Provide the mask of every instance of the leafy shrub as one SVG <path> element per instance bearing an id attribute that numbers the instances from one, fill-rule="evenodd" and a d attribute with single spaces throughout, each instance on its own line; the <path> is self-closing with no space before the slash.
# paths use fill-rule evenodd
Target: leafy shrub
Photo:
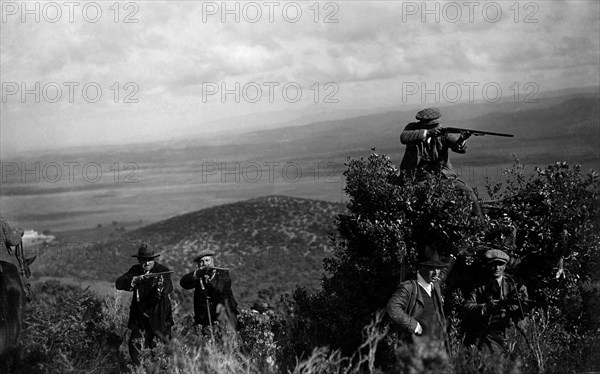
<path id="1" fill-rule="evenodd" d="M 121 308 L 104 302 L 92 291 L 73 286 L 64 285 L 55 281 L 37 284 L 34 289 L 35 297 L 33 304 L 29 305 L 25 318 L 25 325 L 22 341 L 22 352 L 16 372 L 31 373 L 68 372 L 105 373 L 118 373 L 124 366 L 124 357 L 118 352 L 124 335 L 123 326 L 117 321 L 122 319 L 124 312 Z"/>
<path id="2" fill-rule="evenodd" d="M 598 203 L 600 180 L 595 172 L 584 175 L 578 166 L 570 167 L 565 163 L 557 163 L 528 175 L 517 159 L 514 166 L 506 171 L 506 181 L 486 188 L 491 197 L 497 200 L 497 207 L 483 219 L 471 218 L 471 205 L 468 198 L 433 176 L 418 184 L 411 175 L 401 175 L 386 155 L 371 154 L 368 159 L 350 160 L 345 174 L 349 213 L 338 216 L 336 233 L 331 236 L 334 253 L 323 262 L 328 275 L 323 277 L 321 290 L 313 293 L 299 287 L 292 296 L 296 315 L 291 325 L 296 354 L 308 354 L 313 347 L 328 345 L 350 355 L 359 347 L 361 340 L 361 326 L 366 326 L 378 311 L 384 309 L 399 280 L 407 278 L 419 253 L 418 242 L 425 236 L 436 244 L 442 256 L 457 259 L 443 286 L 451 326 L 452 350 L 456 358 L 445 366 L 463 372 L 489 361 L 485 357 L 461 354 L 462 323 L 461 308 L 466 292 L 477 275 L 481 254 L 489 247 L 502 247 L 514 259 L 508 270 L 526 283 L 533 299 L 548 308 L 557 308 L 563 312 L 553 316 L 553 330 L 541 353 L 522 338 L 528 333 L 543 339 L 540 330 L 531 330 L 532 322 L 524 326 L 531 331 L 512 329 L 513 355 L 500 365 L 508 372 L 518 372 L 522 366 L 519 354 L 526 360 L 522 370 L 538 372 L 551 369 L 557 351 L 570 344 L 580 353 L 592 342 L 590 333 L 597 331 L 598 317 L 589 313 L 589 306 L 598 295 L 593 286 L 599 284 L 598 267 L 600 207 Z M 570 369 L 590 367 L 588 362 L 571 360 L 563 361 Z M 395 362 L 379 362 L 384 366 L 397 365 L 398 355 Z M 560 334 L 560 330 L 571 331 L 569 335 Z"/>

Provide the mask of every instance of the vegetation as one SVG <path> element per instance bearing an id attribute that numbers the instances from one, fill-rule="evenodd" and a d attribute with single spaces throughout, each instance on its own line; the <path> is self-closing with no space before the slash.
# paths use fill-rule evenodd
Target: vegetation
<path id="1" fill-rule="evenodd" d="M 384 308 L 399 279 L 405 279 L 410 274 L 417 255 L 417 243 L 422 236 L 435 239 L 445 258 L 456 257 L 456 263 L 443 286 L 451 325 L 452 360 L 444 362 L 442 355 L 435 356 L 435 350 L 418 350 L 402 356 L 392 342 L 382 344 L 378 365 L 391 371 L 414 372 L 452 370 L 459 372 L 492 362 L 475 354 L 467 355 L 460 346 L 463 331 L 460 314 L 466 290 L 478 272 L 480 255 L 489 247 L 504 248 L 513 258 L 508 271 L 518 277 L 528 286 L 532 299 L 541 305 L 513 331 L 510 357 L 500 367 L 507 371 L 563 373 L 572 370 L 596 369 L 600 363 L 589 351 L 600 343 L 598 318 L 591 308 L 597 304 L 599 280 L 597 269 L 599 264 L 600 179 L 595 171 L 584 175 L 580 167 L 558 162 L 527 176 L 518 162 L 506 172 L 506 182 L 487 186 L 492 198 L 502 199 L 484 220 L 470 217 L 470 203 L 466 197 L 433 176 L 423 183 L 415 183 L 411 176 L 401 176 L 388 157 L 373 153 L 368 159 L 352 160 L 348 163 L 346 192 L 349 196 L 348 213 L 339 216 L 336 233 L 332 238 L 335 253 L 324 262 L 328 274 L 323 278 L 322 289 L 313 293 L 300 288 L 292 295 L 300 322 L 295 332 L 296 352 L 308 352 L 315 346 L 329 345 L 349 355 L 361 345 L 361 330 L 355 326 L 365 326 Z M 416 362 L 407 369 L 406 364 L 408 355 Z M 424 362 L 434 365 L 428 369 Z"/>
<path id="2" fill-rule="evenodd" d="M 14 372 L 40 373 L 53 372 L 86 372 L 119 373 L 123 372 L 142 373 L 168 372 L 179 373 L 376 373 L 383 372 L 422 373 L 560 373 L 599 369 L 600 361 L 592 352 L 600 350 L 600 321 L 596 312 L 600 291 L 600 205 L 600 178 L 595 172 L 583 173 L 580 167 L 557 162 L 528 176 L 518 161 L 507 171 L 504 183 L 487 185 L 487 194 L 497 201 L 484 219 L 472 218 L 469 199 L 433 177 L 419 184 L 409 176 L 401 176 L 387 156 L 374 154 L 367 159 L 349 160 L 346 175 L 347 211 L 338 215 L 330 238 L 333 250 L 324 262 L 325 272 L 319 289 L 299 288 L 283 299 L 278 313 L 258 313 L 242 309 L 237 337 L 216 325 L 214 343 L 207 332 L 194 330 L 188 304 L 192 294 L 176 291 L 174 341 L 151 352 L 145 351 L 141 367 L 131 367 L 127 351 L 127 309 L 116 298 L 102 299 L 90 291 L 53 282 L 38 284 L 27 314 L 21 355 Z M 510 349 L 507 356 L 493 357 L 460 345 L 463 331 L 461 312 L 465 289 L 476 275 L 481 253 L 488 247 L 501 247 L 513 257 L 508 271 L 528 286 L 530 298 L 538 303 L 530 314 L 510 330 Z M 451 332 L 450 355 L 441 346 L 403 345 L 394 339 L 383 310 L 398 281 L 411 276 L 417 255 L 417 244 L 424 235 L 440 244 L 442 257 L 457 258 L 443 285 Z M 232 222 L 225 228 L 210 225 L 217 220 L 216 212 L 197 213 L 180 221 L 170 220 L 131 235 L 152 236 L 157 246 L 175 245 L 179 250 L 165 258 L 169 265 L 181 271 L 196 244 L 185 241 L 194 237 L 204 240 L 207 231 L 224 241 L 251 237 L 243 264 L 256 271 L 262 264 L 249 262 L 257 256 L 250 250 L 273 240 L 269 228 L 283 223 L 284 213 L 269 215 L 255 199 L 245 206 L 229 206 L 223 215 Z M 106 271 L 115 276 L 124 270 L 122 259 L 131 256 L 131 242 L 105 244 L 114 256 L 81 257 L 82 275 L 94 276 Z M 236 231 L 236 217 L 244 208 L 246 213 L 259 211 L 267 229 L 249 236 L 249 227 Z M 272 301 L 282 289 L 272 285 L 256 289 L 255 297 Z M 295 225 L 322 232 L 330 217 L 309 222 L 302 218 Z M 286 247 L 304 253 L 312 247 L 303 239 L 294 244 L 294 235 L 287 235 Z M 303 201 L 278 197 L 265 200 L 277 209 L 277 202 L 286 205 L 282 212 Z M 201 222 L 205 231 L 188 230 L 183 222 Z M 333 209 L 319 209 L 331 217 Z M 262 267 L 266 277 L 272 269 Z M 261 277 L 250 279 L 260 285 Z M 286 219 L 294 219 L 298 214 L 289 214 Z"/>

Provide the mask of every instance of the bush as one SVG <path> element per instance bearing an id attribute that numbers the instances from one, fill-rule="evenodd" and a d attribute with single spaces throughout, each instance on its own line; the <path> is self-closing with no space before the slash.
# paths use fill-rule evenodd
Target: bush
<path id="1" fill-rule="evenodd" d="M 598 324 L 598 318 L 587 312 L 598 294 L 591 285 L 599 285 L 598 273 L 593 271 L 598 267 L 600 210 L 598 203 L 600 181 L 596 173 L 583 174 L 580 167 L 559 163 L 527 175 L 517 159 L 514 166 L 506 171 L 506 182 L 487 187 L 490 197 L 498 200 L 499 209 L 489 210 L 484 220 L 471 217 L 471 204 L 467 197 L 431 175 L 425 182 L 417 183 L 412 176 L 401 175 L 387 156 L 373 154 L 367 159 L 349 160 L 345 174 L 349 213 L 338 215 L 336 234 L 332 234 L 333 256 L 323 262 L 328 275 L 323 277 L 321 290 L 312 293 L 300 288 L 293 293 L 293 300 L 296 316 L 291 326 L 297 354 L 308 354 L 313 347 L 328 345 L 350 356 L 361 344 L 361 328 L 369 323 L 377 312 L 383 309 L 399 281 L 407 278 L 418 255 L 417 242 L 425 236 L 436 243 L 441 255 L 448 259 L 457 258 L 442 287 L 451 324 L 452 349 L 457 358 L 446 365 L 463 372 L 465 361 L 473 368 L 477 362 L 487 362 L 485 357 L 459 355 L 462 332 L 460 311 L 466 292 L 478 274 L 478 260 L 488 247 L 502 247 L 514 259 L 508 271 L 525 282 L 533 299 L 545 307 L 541 309 L 556 308 L 564 312 L 551 318 L 556 332 L 543 348 L 536 348 L 516 335 L 537 334 L 538 341 L 543 338 L 539 329 L 533 331 L 531 322 L 523 327 L 530 330 L 513 330 L 512 345 L 520 344 L 511 358 L 503 364 L 507 371 L 520 371 L 520 354 L 526 362 L 522 369 L 531 372 L 550 370 L 557 351 L 569 344 L 576 346 L 575 351 L 583 352 Z M 572 369 L 590 367 L 588 362 L 571 360 L 565 362 Z M 394 367 L 388 356 L 378 364 Z M 570 335 L 559 334 L 561 330 L 570 331 Z"/>
<path id="2" fill-rule="evenodd" d="M 46 373 L 53 372 L 119 373 L 125 366 L 125 358 L 118 352 L 124 335 L 123 327 L 120 322 L 124 313 L 117 305 L 104 302 L 94 293 L 88 289 L 64 285 L 54 281 L 37 284 L 34 289 L 35 299 L 29 307 L 25 316 L 25 326 L 22 338 L 22 346 L 21 357 L 14 372 L 33 373 Z"/>

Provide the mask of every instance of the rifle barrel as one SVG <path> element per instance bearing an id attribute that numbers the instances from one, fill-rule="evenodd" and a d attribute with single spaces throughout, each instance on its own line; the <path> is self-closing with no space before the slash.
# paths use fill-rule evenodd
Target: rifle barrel
<path id="1" fill-rule="evenodd" d="M 444 131 L 448 133 L 454 133 L 469 132 L 475 135 L 477 134 L 486 135 L 498 136 L 505 137 L 514 137 L 514 135 L 512 134 L 501 133 L 493 132 L 478 130 L 469 129 L 453 127 L 446 127 L 445 126 Z"/>
<path id="2" fill-rule="evenodd" d="M 151 273 L 144 274 L 144 276 L 152 277 L 156 277 L 164 275 L 166 275 L 174 273 L 174 271 L 166 271 L 168 272 Z"/>
<path id="3" fill-rule="evenodd" d="M 229 271 L 229 268 L 225 268 L 213 266 L 207 266 L 206 268 L 212 269 L 225 271 Z"/>

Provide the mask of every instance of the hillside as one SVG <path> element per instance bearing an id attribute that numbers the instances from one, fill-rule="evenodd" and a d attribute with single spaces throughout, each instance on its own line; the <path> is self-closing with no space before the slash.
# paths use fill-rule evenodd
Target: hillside
<path id="1" fill-rule="evenodd" d="M 328 234 L 333 231 L 335 217 L 345 209 L 343 204 L 281 196 L 268 196 L 229 204 L 221 205 L 173 217 L 124 234 L 120 238 L 100 243 L 90 243 L 74 248 L 68 248 L 58 243 L 41 251 L 40 261 L 34 263 L 33 273 L 37 276 L 73 276 L 77 278 L 113 281 L 135 263 L 131 255 L 137 252 L 137 244 L 142 240 L 151 244 L 162 255 L 157 259 L 175 271 L 174 279 L 178 282 L 181 276 L 196 268 L 191 259 L 202 249 L 212 249 L 216 251 L 216 266 L 230 267 L 234 285 L 234 292 L 241 304 L 249 304 L 256 300 L 259 296 L 271 302 L 278 300 L 280 294 L 291 291 L 298 285 L 313 288 L 319 285 L 322 272 L 322 261 L 329 251 Z"/>
<path id="2" fill-rule="evenodd" d="M 78 161 L 79 165 L 72 181 L 65 166 L 61 181 L 52 184 L 40 176 L 37 183 L 31 175 L 24 180 L 18 172 L 6 174 L 1 187 L 2 201 L 0 212 L 15 224 L 41 232 L 45 230 L 56 232 L 94 228 L 101 224 L 105 227 L 113 222 L 155 222 L 189 212 L 267 195 L 282 195 L 329 201 L 341 201 L 343 197 L 343 170 L 346 157 L 361 157 L 370 154 L 372 148 L 389 155 L 394 163 L 399 164 L 405 148 L 399 141 L 399 135 L 406 123 L 414 120 L 415 110 L 399 105 L 397 110 L 383 109 L 378 113 L 337 120 L 321 120 L 312 124 L 230 134 L 208 139 L 191 137 L 185 140 L 146 144 L 116 149 L 93 149 L 78 153 L 55 153 L 44 156 L 32 154 L 13 160 L 3 160 L 34 169 L 37 162 L 44 171 L 44 166 Z M 468 183 L 482 191 L 486 177 L 498 178 L 506 167 L 512 164 L 514 154 L 531 169 L 559 161 L 582 164 L 585 168 L 600 169 L 600 97 L 597 89 L 559 92 L 552 96 L 539 95 L 539 103 L 476 103 L 442 106 L 444 125 L 511 133 L 513 138 L 485 136 L 470 138 L 466 155 L 452 155 L 453 164 Z M 102 178 L 94 183 L 84 180 L 82 166 L 92 162 L 102 166 Z M 292 183 L 284 178 L 284 168 L 291 163 L 302 170 L 302 175 Z M 251 181 L 252 171 L 255 166 L 261 167 L 260 179 Z M 234 177 L 225 170 L 238 170 Z M 242 174 L 249 165 L 250 175 Z M 267 165 L 275 165 L 272 173 Z M 124 226 L 127 231 L 137 227 Z"/>

